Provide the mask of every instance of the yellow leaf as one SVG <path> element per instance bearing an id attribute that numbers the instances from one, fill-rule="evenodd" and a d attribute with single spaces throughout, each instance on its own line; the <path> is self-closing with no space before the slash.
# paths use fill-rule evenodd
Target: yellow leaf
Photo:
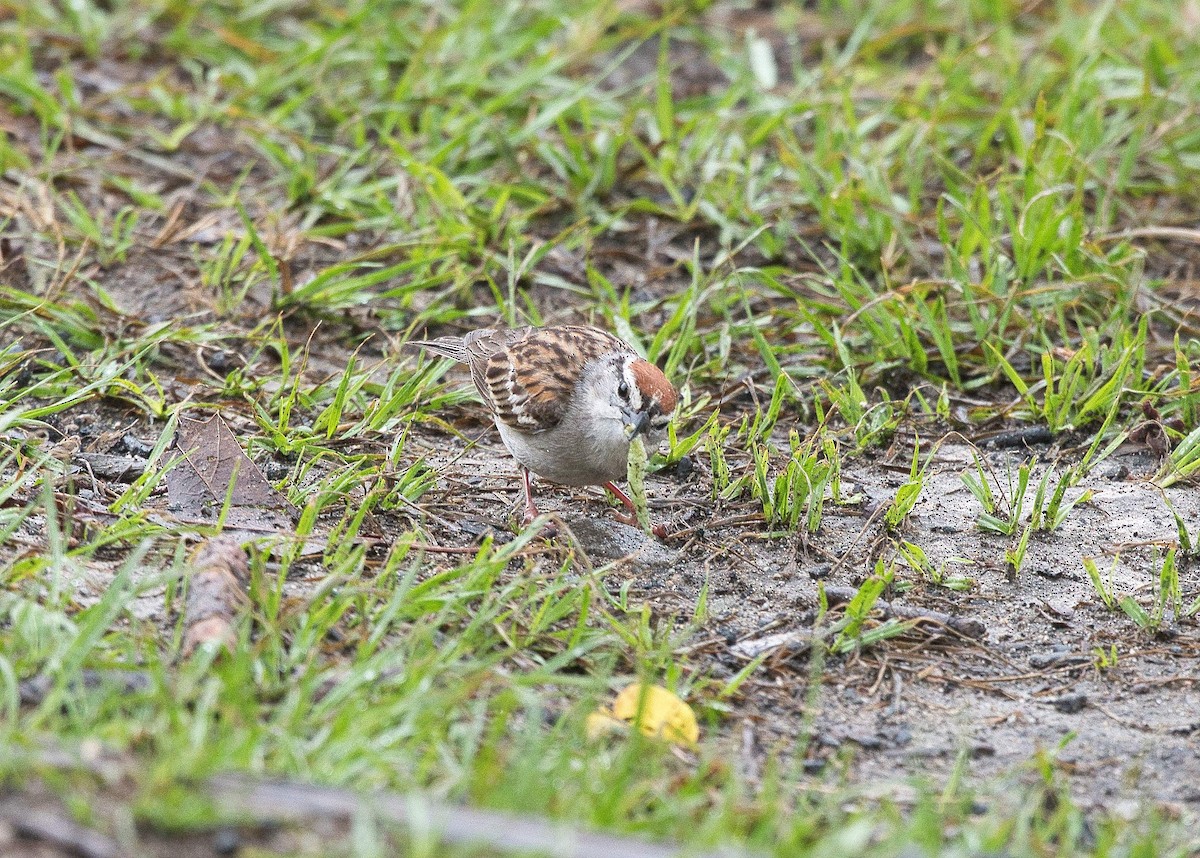
<path id="1" fill-rule="evenodd" d="M 617 733 L 623 733 L 626 729 L 626 723 L 616 718 L 611 711 L 603 708 L 589 714 L 585 723 L 585 731 L 588 739 L 593 741 Z"/>
<path id="2" fill-rule="evenodd" d="M 612 714 L 621 720 L 634 722 L 643 733 L 649 736 L 658 737 L 677 744 L 692 745 L 699 740 L 699 729 L 694 713 L 686 703 L 665 688 L 635 683 L 622 690 L 614 702 Z"/>

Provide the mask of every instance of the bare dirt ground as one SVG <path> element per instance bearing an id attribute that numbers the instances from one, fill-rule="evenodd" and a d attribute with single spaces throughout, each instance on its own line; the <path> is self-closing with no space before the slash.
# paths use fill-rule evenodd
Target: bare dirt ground
<path id="1" fill-rule="evenodd" d="M 1057 750 L 1082 803 L 1099 807 L 1151 796 L 1174 813 L 1200 818 L 1200 635 L 1194 620 L 1149 633 L 1104 604 L 1084 571 L 1082 557 L 1093 557 L 1104 572 L 1118 556 L 1111 587 L 1149 607 L 1162 552 L 1178 535 L 1167 501 L 1192 528 L 1200 518 L 1200 493 L 1190 485 L 1162 491 L 1150 481 L 1160 462 L 1143 447 L 1127 443 L 1071 492 L 1093 491 L 1054 534 L 1033 536 L 1023 568 L 1012 578 L 1003 556 L 1014 540 L 981 533 L 975 522 L 982 510 L 960 479 L 978 448 L 999 488 L 1031 456 L 1067 468 L 1081 451 L 1049 443 L 992 449 L 942 425 L 907 426 L 886 451 L 868 451 L 845 469 L 846 494 L 860 497 L 846 507 L 829 503 L 817 534 L 782 534 L 765 526 L 755 501 L 713 503 L 711 475 L 703 454 L 649 481 L 654 511 L 678 536 L 656 544 L 614 521 L 597 494 L 541 487 L 545 512 L 560 512 L 576 535 L 539 548 L 548 567 L 576 549 L 614 586 L 632 578 L 631 595 L 647 601 L 662 616 L 690 617 L 705 586 L 710 615 L 686 648 L 701 671 L 730 678 L 756 655 L 769 655 L 743 687 L 728 729 L 752 769 L 780 751 L 798 752 L 807 770 L 905 795 L 904 778 L 914 774 L 942 780 L 965 755 L 970 774 L 984 780 L 1026 764 L 1036 752 Z M 443 546 L 474 546 L 485 533 L 505 539 L 515 522 L 519 483 L 511 461 L 479 405 L 443 415 L 462 437 L 425 424 L 412 427 L 405 457 L 424 456 L 440 477 L 410 518 L 367 527 L 380 550 L 415 522 Z M 978 621 L 986 631 L 979 639 L 930 625 L 851 656 L 827 656 L 816 695 L 809 688 L 813 662 L 808 640 L 817 612 L 819 582 L 831 588 L 858 587 L 898 538 L 923 546 L 933 564 L 974 582 L 964 592 L 940 588 L 901 564 L 886 598 L 904 607 Z M 48 437 L 75 468 L 79 527 L 104 526 L 104 505 L 121 493 L 162 428 L 110 403 L 54 416 Z M 185 244 L 205 237 L 189 227 L 151 254 L 132 253 L 126 263 L 91 271 L 116 304 L 111 323 L 139 327 L 174 316 L 213 318 L 213 297 L 184 287 L 195 278 Z M 614 281 L 632 285 L 635 299 L 686 287 L 677 263 L 692 252 L 693 234 L 649 223 L 636 255 L 616 245 L 594 251 L 599 264 Z M 259 376 L 271 370 L 271 355 L 242 353 L 242 333 L 269 296 L 250 294 L 237 316 L 225 318 L 227 335 L 190 353 L 166 349 L 159 380 L 173 398 L 193 396 L 195 381 L 235 365 Z M 344 342 L 373 326 L 369 314 L 332 323 L 290 318 L 291 338 L 309 345 L 307 380 L 324 381 L 338 373 L 351 352 Z M 920 431 L 923 460 L 938 443 L 921 498 L 898 534 L 888 534 L 880 515 L 908 474 L 914 431 Z M 731 423 L 754 409 L 755 375 L 736 373 L 713 395 Z M 100 597 L 121 559 L 115 554 L 110 565 L 90 568 L 77 584 L 80 605 Z M 404 361 L 381 332 L 359 352 L 362 360 Z M 539 304 L 549 321 L 578 319 L 560 292 L 550 292 Z M 10 538 L 5 553 L 40 550 L 44 538 L 27 527 Z M 1179 577 L 1186 604 L 1200 593 L 1200 572 L 1183 562 Z M 581 261 L 556 252 L 544 264 L 570 277 Z M 143 616 L 168 622 L 159 594 L 142 598 Z M 228 409 L 222 414 L 237 434 L 254 431 L 252 421 Z M 281 476 L 291 463 L 259 461 L 268 475 Z M 430 554 L 430 572 L 452 565 L 456 558 Z M 390 439 L 365 437 L 362 449 L 385 450 Z M 800 416 L 784 414 L 779 429 L 803 428 Z M 297 594 L 314 585 L 311 579 L 288 584 Z M 1103 665 L 1115 645 L 1116 665 Z M 164 492 L 160 513 L 171 518 Z M 756 399 L 770 399 L 760 383 Z"/>
<path id="2" fill-rule="evenodd" d="M 1003 555 L 1015 540 L 979 531 L 979 505 L 960 479 L 974 465 L 973 448 L 954 435 L 937 449 L 925 488 L 901 536 L 923 547 L 933 564 L 974 582 L 963 592 L 936 586 L 901 564 L 889 597 L 896 607 L 983 624 L 979 639 L 936 624 L 854 655 L 825 660 L 819 695 L 810 693 L 811 635 L 821 581 L 830 589 L 860 586 L 891 539 L 879 516 L 908 474 L 910 452 L 899 442 L 896 455 L 866 456 L 844 474 L 863 501 L 848 507 L 828 506 L 818 534 L 772 538 L 749 509 L 712 509 L 707 468 L 700 460 L 686 479 L 659 478 L 651 484 L 659 516 L 669 516 L 683 536 L 664 545 L 642 543 L 637 532 L 606 519 L 593 498 L 584 509 L 593 525 L 572 527 L 596 566 L 626 552 L 633 558 L 616 564 L 609 581 L 634 578 L 631 592 L 664 613 L 689 616 L 702 589 L 707 586 L 710 617 L 687 649 L 717 677 L 731 676 L 757 654 L 770 653 L 762 668 L 744 685 L 729 732 L 762 766 L 768 754 L 802 745 L 810 772 L 833 759 L 837 772 L 886 793 L 912 774 L 944 779 L 964 754 L 971 774 L 983 778 L 1012 771 L 1040 751 L 1053 752 L 1071 772 L 1082 803 L 1111 808 L 1152 798 L 1179 814 L 1200 814 L 1200 641 L 1193 623 L 1145 633 L 1120 611 L 1107 609 L 1081 563 L 1092 556 L 1117 594 L 1132 594 L 1148 609 L 1164 547 L 1179 535 L 1168 504 L 1187 522 L 1200 521 L 1200 495 L 1190 486 L 1163 491 L 1149 481 L 1158 460 L 1129 444 L 1070 492 L 1093 492 L 1052 535 L 1033 536 L 1023 567 L 1012 577 Z M 503 448 L 486 438 L 458 463 L 467 473 L 491 473 L 456 487 L 477 484 L 478 498 L 499 511 L 507 508 L 491 487 L 505 485 L 509 508 L 515 501 L 516 483 L 488 465 L 505 461 Z M 1054 460 L 1055 448 L 1044 444 L 1032 449 L 979 451 L 1001 484 L 1030 456 Z M 1200 587 L 1195 570 L 1183 570 L 1180 588 L 1191 599 Z M 567 516 L 577 499 L 550 491 Z M 1117 663 L 1102 664 L 1116 646 Z"/>
<path id="3" fill-rule="evenodd" d="M 1194 533 L 1200 518 L 1200 490 L 1188 484 L 1162 491 L 1151 480 L 1161 463 L 1142 446 L 1127 443 L 1070 491 L 1093 491 L 1054 534 L 1034 534 L 1023 566 L 1012 575 L 1003 555 L 1016 541 L 979 531 L 979 504 L 961 482 L 978 450 L 1000 486 L 1032 455 L 1060 470 L 1080 459 L 1072 438 L 993 448 L 965 427 L 905 424 L 889 447 L 852 458 L 841 475 L 852 503 L 828 505 L 817 533 L 784 534 L 766 526 L 755 501 L 713 502 L 712 476 L 703 454 L 649 480 L 653 512 L 675 535 L 661 544 L 617 523 L 598 494 L 541 487 L 544 511 L 562 514 L 569 532 L 552 543 L 536 542 L 526 554 L 550 570 L 573 552 L 579 569 L 599 569 L 612 590 L 629 581 L 631 597 L 649 603 L 659 617 L 691 617 L 702 591 L 707 595 L 708 614 L 682 649 L 699 672 L 729 679 L 758 656 L 766 659 L 741 687 L 723 729 L 751 774 L 782 753 L 815 777 L 870 785 L 870 791 L 903 799 L 913 775 L 940 784 L 960 765 L 981 782 L 1022 769 L 1040 752 L 1054 752 L 1081 804 L 1114 809 L 1150 798 L 1176 817 L 1200 819 L 1200 625 L 1168 618 L 1157 632 L 1140 629 L 1124 612 L 1107 607 L 1085 572 L 1082 558 L 1093 557 L 1115 591 L 1151 610 L 1162 554 L 1178 535 L 1172 507 Z M 155 361 L 167 399 L 180 402 L 234 366 L 263 377 L 271 372 L 271 355 L 246 353 L 242 339 L 270 299 L 251 292 L 235 314 L 217 312 L 217 296 L 199 291 L 193 245 L 212 245 L 237 224 L 234 214 L 199 210 L 188 203 L 175 226 L 165 225 L 122 263 L 84 271 L 107 293 L 111 308 L 96 308 L 114 327 L 139 329 L 173 318 L 222 319 L 221 335 L 189 352 L 170 346 Z M 484 535 L 509 538 L 520 491 L 516 470 L 480 406 L 466 406 L 443 417 L 473 443 L 430 424 L 414 424 L 406 444 L 406 462 L 423 455 L 438 474 L 437 485 L 407 514 L 373 520 L 363 531 L 378 552 L 416 524 L 439 547 L 477 546 Z M 69 466 L 75 528 L 100 528 L 114 519 L 106 510 L 139 468 L 163 428 L 115 401 L 50 416 L 46 441 Z M 880 558 L 892 558 L 896 539 L 918 544 L 947 574 L 971 579 L 964 590 L 948 590 L 901 564 L 885 597 L 899 618 L 932 618 L 898 637 L 846 655 L 813 653 L 821 584 L 831 591 L 862 585 Z M 688 286 L 679 266 L 702 238 L 702 255 L 716 253 L 710 238 L 647 219 L 628 242 L 595 247 L 592 262 L 614 282 L 630 285 L 635 301 Z M 287 318 L 290 339 L 309 345 L 306 384 L 336 376 L 373 320 L 366 310 L 329 320 Z M 203 127 L 188 138 L 179 158 L 192 164 L 182 178 L 160 174 L 162 194 L 187 184 L 236 176 L 244 165 L 235 141 Z M 932 457 L 921 499 L 897 533 L 888 532 L 881 515 L 908 474 L 914 438 L 919 431 L 923 459 Z M 762 372 L 737 365 L 722 389 L 707 390 L 730 423 L 755 407 L 739 387 L 769 399 Z M 75 583 L 80 606 L 101 597 L 123 556 L 115 550 L 109 562 L 90 562 Z M 348 249 L 331 241 L 299 249 L 291 261 L 298 282 Z M 44 523 L 32 517 L 0 547 L 4 559 L 45 549 Z M 579 321 L 567 291 L 547 291 L 531 298 L 548 321 Z M 402 361 L 385 332 L 379 332 L 359 353 L 361 360 Z M 581 260 L 552 252 L 541 265 L 569 281 L 581 279 Z M 1184 605 L 1200 595 L 1200 565 L 1179 560 Z M 4 249 L 6 258 L 55 257 L 57 250 L 30 240 Z M 170 625 L 161 594 L 142 598 L 141 616 Z M 222 413 L 238 436 L 254 430 L 250 417 L 229 408 Z M 454 565 L 455 555 L 428 554 L 428 574 Z M 260 459 L 256 464 L 276 480 L 292 463 Z M 153 513 L 169 524 L 172 514 L 165 491 L 155 497 Z M 306 592 L 315 581 L 299 576 L 287 582 L 285 596 Z M 810 415 L 784 415 L 779 430 L 802 426 Z M 391 438 L 363 438 L 363 449 L 384 450 Z M 12 203 L 36 219 L 37 199 Z M 14 263 L 6 275 L 35 292 Z"/>
<path id="4" fill-rule="evenodd" d="M 541 487 L 545 511 L 562 513 L 577 537 L 539 546 L 545 568 L 560 565 L 567 551 L 578 550 L 614 589 L 631 578 L 631 596 L 647 601 L 660 616 L 690 617 L 705 586 L 710 615 L 685 648 L 700 671 L 726 679 L 764 652 L 767 660 L 743 686 L 727 725 L 751 772 L 775 754 L 796 754 L 808 773 L 870 785 L 873 792 L 904 798 L 912 774 L 940 782 L 960 764 L 981 781 L 1022 768 L 1038 751 L 1056 752 L 1082 804 L 1110 808 L 1151 798 L 1173 815 L 1200 819 L 1200 636 L 1194 619 L 1150 633 L 1104 605 L 1081 563 L 1089 555 L 1105 573 L 1118 556 L 1111 587 L 1149 608 L 1163 548 L 1178 536 L 1167 501 L 1192 528 L 1200 518 L 1200 492 L 1186 484 L 1163 492 L 1150 481 L 1160 462 L 1143 447 L 1127 443 L 1071 492 L 1093 491 L 1054 534 L 1033 536 L 1026 561 L 1014 579 L 1005 568 L 1004 553 L 1014 540 L 982 533 L 975 525 L 981 509 L 961 480 L 978 448 L 999 486 L 1033 455 L 1062 469 L 1078 459 L 1080 451 L 1050 443 L 991 450 L 942 425 L 907 426 L 886 451 L 868 451 L 842 473 L 853 505 L 828 504 L 818 533 L 788 535 L 767 528 L 754 501 L 713 503 L 711 475 L 703 454 L 649 482 L 653 508 L 678 536 L 660 545 L 615 522 L 598 494 Z M 515 521 L 519 483 L 510 458 L 478 405 L 444 415 L 463 437 L 426 424 L 412 427 L 405 457 L 425 456 L 439 480 L 407 520 L 380 520 L 367 528 L 379 551 L 416 522 L 443 546 L 474 546 L 485 533 L 505 539 Z M 901 564 L 886 599 L 905 607 L 979 622 L 985 631 L 978 639 L 933 624 L 849 656 L 827 656 L 820 668 L 820 693 L 812 692 L 813 655 L 807 643 L 817 615 L 818 585 L 846 588 L 860 585 L 881 555 L 892 556 L 894 538 L 922 545 L 933 564 L 974 582 L 963 592 L 940 588 Z M 112 520 L 103 508 L 120 494 L 162 429 L 114 403 L 55 415 L 47 438 L 74 467 L 78 527 L 99 527 Z M 183 289 L 191 261 L 171 243 L 160 252 L 94 272 L 118 306 L 112 324 L 141 326 L 180 313 L 210 315 L 212 298 Z M 228 318 L 226 337 L 192 351 L 165 350 L 159 380 L 174 399 L 194 395 L 194 381 L 235 365 L 259 375 L 270 371 L 271 356 L 243 354 L 239 319 Z M 675 262 L 688 253 L 694 237 L 649 229 L 645 255 L 597 252 L 612 279 L 633 285 L 636 297 L 683 287 Z M 323 381 L 339 372 L 350 352 L 341 337 L 371 329 L 369 316 L 334 325 L 289 319 L 295 341 L 309 343 L 308 381 Z M 914 431 L 920 431 L 924 459 L 938 444 L 920 500 L 898 534 L 888 534 L 880 515 L 908 474 Z M 738 388 L 754 388 L 753 376 L 736 374 L 714 395 L 731 423 L 755 406 Z M 115 553 L 109 565 L 91 565 L 76 585 L 81 606 L 101 596 L 122 558 Z M 7 554 L 41 550 L 45 540 L 32 519 L 0 549 Z M 369 341 L 359 358 L 386 363 L 401 359 L 384 334 Z M 1186 605 L 1200 593 L 1200 572 L 1183 562 L 1179 578 Z M 541 307 L 551 321 L 577 319 L 558 292 Z M 169 624 L 160 593 L 142 598 L 142 615 Z M 225 409 L 223 415 L 237 434 L 254 431 L 249 417 Z M 272 477 L 286 474 L 290 462 L 257 462 Z M 455 556 L 429 555 L 430 573 L 454 564 Z M 573 260 L 554 254 L 545 263 L 571 273 Z M 363 449 L 386 450 L 389 438 L 364 438 Z M 296 594 L 314 587 L 314 580 L 296 579 L 287 585 Z M 781 432 L 803 422 L 784 413 Z M 241 320 L 250 319 L 256 299 L 250 295 Z M 171 518 L 164 492 L 159 513 Z"/>
<path id="5" fill-rule="evenodd" d="M 912 439 L 898 437 L 889 450 L 859 457 L 843 474 L 845 507 L 830 503 L 817 533 L 791 536 L 767 530 L 754 503 L 712 503 L 710 474 L 703 457 L 650 480 L 652 507 L 677 535 L 661 543 L 615 521 L 598 494 L 539 487 L 545 512 L 560 513 L 571 533 L 529 549 L 549 569 L 574 550 L 579 568 L 600 569 L 610 590 L 630 581 L 632 598 L 647 601 L 659 616 L 691 617 L 702 589 L 707 587 L 708 617 L 683 648 L 700 672 L 727 679 L 760 654 L 767 659 L 743 685 L 726 727 L 751 772 L 773 754 L 795 753 L 807 772 L 870 785 L 870 791 L 904 799 L 911 775 L 942 781 L 965 759 L 968 773 L 981 781 L 1018 770 L 1040 751 L 1055 752 L 1084 805 L 1114 808 L 1151 798 L 1176 815 L 1200 815 L 1200 642 L 1194 622 L 1165 622 L 1157 634 L 1141 630 L 1122 611 L 1107 609 L 1081 563 L 1093 556 L 1116 594 L 1131 594 L 1150 611 L 1162 548 L 1178 537 L 1169 505 L 1187 522 L 1200 521 L 1200 497 L 1193 486 L 1162 491 L 1149 481 L 1159 462 L 1145 451 L 1126 444 L 1070 493 L 1093 492 L 1052 535 L 1033 535 L 1023 567 L 1013 577 L 1003 558 L 1015 540 L 985 533 L 976 526 L 980 506 L 961 481 L 977 449 L 1000 486 L 1031 455 L 1052 462 L 1059 453 L 1051 444 L 1005 449 L 974 448 L 955 432 L 934 449 L 925 489 L 899 534 L 887 533 L 880 515 L 908 474 Z M 371 529 L 378 550 L 416 523 L 443 546 L 472 546 L 485 534 L 507 540 L 519 498 L 519 483 L 504 449 L 475 406 L 447 417 L 476 441 L 469 442 L 432 427 L 415 428 L 408 447 L 414 457 L 424 451 L 440 478 L 408 520 L 377 520 Z M 900 564 L 886 598 L 900 617 L 927 615 L 934 620 L 858 653 L 824 656 L 815 692 L 812 636 L 821 581 L 831 592 L 859 586 L 897 538 L 917 543 L 946 575 L 971 579 L 965 590 L 947 590 Z M 77 528 L 103 526 L 100 501 L 124 489 L 105 454 L 134 467 L 153 441 L 158 428 L 105 406 L 68 416 L 57 426 L 75 467 Z M 81 606 L 101 597 L 121 558 L 114 554 L 112 565 L 92 564 L 76 585 Z M 5 553 L 35 550 L 43 540 L 33 519 L 11 539 Z M 144 595 L 139 613 L 170 628 L 161 593 Z M 1196 572 L 1184 565 L 1180 581 L 1186 604 L 1200 589 Z M 316 582 L 300 575 L 287 583 L 289 594 L 301 595 Z M 455 564 L 455 556 L 429 554 L 429 573 Z M 165 492 L 156 513 L 172 518 Z M 226 414 L 236 433 L 240 418 Z"/>

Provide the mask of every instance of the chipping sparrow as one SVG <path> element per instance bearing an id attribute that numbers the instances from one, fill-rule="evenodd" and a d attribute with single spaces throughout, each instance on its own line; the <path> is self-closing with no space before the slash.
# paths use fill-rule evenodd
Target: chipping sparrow
<path id="1" fill-rule="evenodd" d="M 677 404 L 677 393 L 659 368 L 638 356 L 628 344 L 611 334 L 589 326 L 565 326 L 479 329 L 464 335 L 408 343 L 468 365 L 478 391 L 491 411 L 503 443 L 522 467 L 526 503 L 524 517 L 526 524 L 539 514 L 532 496 L 530 472 L 556 483 L 573 486 L 604 485 L 633 513 L 634 502 L 612 482 L 626 475 L 629 446 L 633 438 L 642 433 L 653 443 L 665 429 Z"/>

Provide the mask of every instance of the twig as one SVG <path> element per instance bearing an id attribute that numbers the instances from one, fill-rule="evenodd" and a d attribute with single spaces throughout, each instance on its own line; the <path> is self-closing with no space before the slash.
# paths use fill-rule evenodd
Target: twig
<path id="1" fill-rule="evenodd" d="M 196 553 L 184 613 L 183 657 L 188 657 L 200 644 L 215 643 L 232 650 L 237 641 L 235 626 L 237 617 L 246 602 L 246 588 L 249 580 L 248 563 L 245 553 L 237 542 L 227 537 L 221 537 L 200 545 Z"/>
<path id="2" fill-rule="evenodd" d="M 51 844 L 83 858 L 119 858 L 124 854 L 118 843 L 107 836 L 61 815 L 37 808 L 19 799 L 11 799 L 0 803 L 0 818 L 7 822 L 19 836 Z"/>
<path id="3" fill-rule="evenodd" d="M 710 521 L 701 524 L 675 531 L 670 534 L 673 540 L 699 531 L 752 523 L 759 524 L 765 521 L 764 517 L 759 512 L 749 514 L 741 514 L 722 519 Z"/>
<path id="4" fill-rule="evenodd" d="M 866 533 L 878 519 L 886 513 L 887 504 L 881 503 L 871 512 L 866 521 L 858 532 L 851 541 L 850 545 L 832 566 L 827 575 L 831 575 L 835 572 L 851 557 L 853 549 L 858 546 L 860 541 Z"/>
<path id="5" fill-rule="evenodd" d="M 409 548 L 416 551 L 428 553 L 443 554 L 477 554 L 480 550 L 480 546 L 442 546 L 421 542 L 414 542 L 409 544 Z"/>
<path id="6" fill-rule="evenodd" d="M 560 858 L 675 858 L 685 854 L 701 858 L 748 858 L 756 853 L 733 849 L 695 853 L 677 844 L 657 843 L 638 838 L 594 832 L 549 820 L 442 803 L 418 794 L 383 792 L 361 795 L 342 789 L 278 780 L 257 780 L 232 774 L 210 778 L 206 788 L 218 805 L 260 823 L 310 822 L 316 817 L 352 818 L 364 811 L 373 812 L 378 818 L 389 823 L 438 832 L 444 844 L 485 846 L 506 853 L 542 853 Z"/>
<path id="7" fill-rule="evenodd" d="M 1095 238 L 1100 241 L 1108 241 L 1141 238 L 1145 238 L 1165 240 L 1176 240 L 1187 243 L 1200 244 L 1200 230 L 1181 227 L 1165 226 L 1151 226 L 1136 228 L 1102 234 Z"/>
<path id="8" fill-rule="evenodd" d="M 1046 426 L 1031 426 L 1015 429 L 998 431 L 991 433 L 984 433 L 974 437 L 972 442 L 987 448 L 1002 449 L 1021 447 L 1029 447 L 1033 445 L 1048 444 L 1055 440 L 1054 433 Z"/>
<path id="9" fill-rule="evenodd" d="M 133 457 L 103 453 L 79 453 L 75 458 L 88 468 L 93 479 L 99 479 L 109 482 L 132 483 L 145 474 L 146 460 Z"/>
<path id="10" fill-rule="evenodd" d="M 985 636 L 987 630 L 985 624 L 976 618 L 958 617 L 934 610 L 900 605 L 883 600 L 877 600 L 872 608 L 881 611 L 885 616 L 921 621 L 928 621 L 942 625 L 951 630 L 970 638 L 980 639 Z M 825 587 L 825 594 L 830 604 L 839 604 L 851 601 L 857 594 L 857 589 L 849 587 Z"/>
<path id="11" fill-rule="evenodd" d="M 153 677 L 148 673 L 143 671 L 114 669 L 106 670 L 87 669 L 80 672 L 79 677 L 68 686 L 72 690 L 80 688 L 87 689 L 99 688 L 108 685 L 117 687 L 125 694 L 132 694 L 149 690 L 153 685 Z M 50 693 L 54 686 L 55 678 L 49 674 L 42 673 L 21 681 L 18 685 L 19 698 L 22 705 L 33 706 L 40 705 Z"/>

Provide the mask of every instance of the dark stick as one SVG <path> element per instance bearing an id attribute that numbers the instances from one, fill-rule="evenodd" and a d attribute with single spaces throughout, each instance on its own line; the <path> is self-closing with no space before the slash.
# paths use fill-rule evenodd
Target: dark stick
<path id="1" fill-rule="evenodd" d="M 987 629 L 983 622 L 977 619 L 968 617 L 958 617 L 934 610 L 900 605 L 883 600 L 876 600 L 872 609 L 881 611 L 885 617 L 892 616 L 902 619 L 925 620 L 940 624 L 964 636 L 976 639 L 980 639 L 986 636 Z M 857 595 L 858 589 L 850 587 L 825 587 L 825 594 L 830 604 L 840 604 L 848 602 Z"/>
<path id="2" fill-rule="evenodd" d="M 701 853 L 687 852 L 677 844 L 657 843 L 638 838 L 594 832 L 550 820 L 443 803 L 417 794 L 378 792 L 362 795 L 336 788 L 278 780 L 258 780 L 233 774 L 216 776 L 208 781 L 208 790 L 218 805 L 259 822 L 308 823 L 315 817 L 352 818 L 363 810 L 372 811 L 385 822 L 436 831 L 444 844 L 486 846 L 502 852 L 534 852 L 566 858 L 680 858 L 685 854 L 697 858 L 750 858 L 750 852 L 730 849 Z"/>
<path id="3" fill-rule="evenodd" d="M 96 689 L 109 685 L 119 688 L 123 694 L 132 694 L 150 690 L 153 686 L 153 678 L 149 673 L 141 671 L 113 669 L 107 670 L 84 669 L 80 672 L 77 679 L 72 681 L 68 687 L 71 691 Z M 48 674 L 39 674 L 19 682 L 18 687 L 19 698 L 22 705 L 31 706 L 40 705 L 53 689 L 55 678 Z"/>
<path id="4" fill-rule="evenodd" d="M 0 818 L 7 822 L 19 836 L 51 844 L 83 858 L 119 858 L 124 854 L 118 843 L 105 835 L 63 816 L 33 807 L 19 800 L 11 800 L 0 804 Z"/>
<path id="5" fill-rule="evenodd" d="M 1033 426 L 1001 431 L 984 439 L 980 439 L 985 447 L 996 449 L 1012 448 L 1048 444 L 1054 440 L 1054 435 L 1048 427 L 1042 426 Z"/>

